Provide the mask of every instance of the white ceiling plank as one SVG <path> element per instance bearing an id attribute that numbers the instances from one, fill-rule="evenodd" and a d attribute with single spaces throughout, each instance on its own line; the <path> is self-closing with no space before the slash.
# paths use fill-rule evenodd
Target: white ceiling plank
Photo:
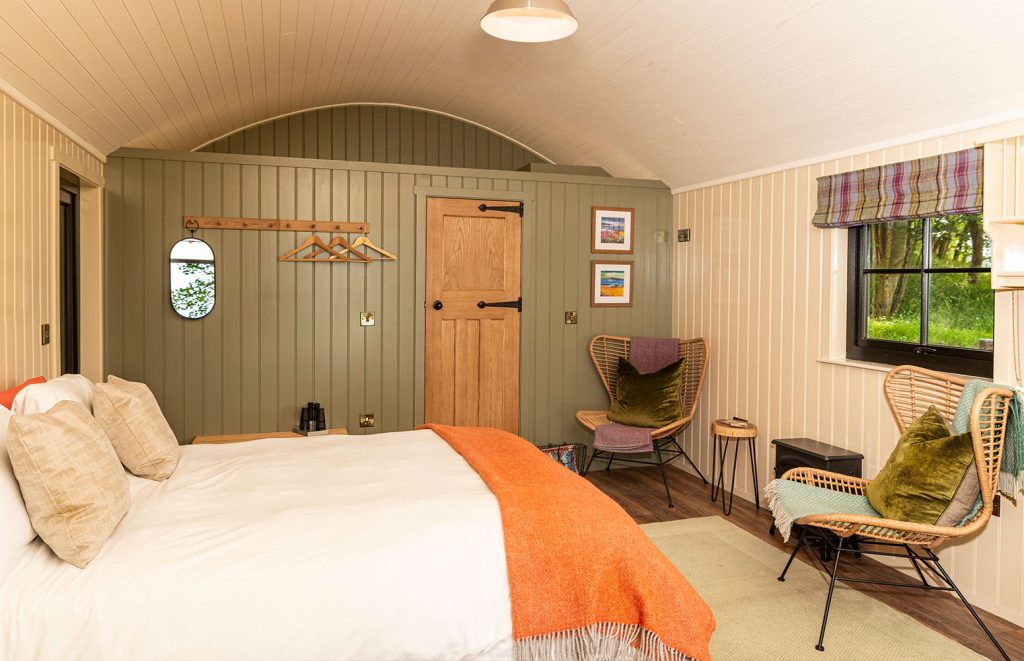
<path id="1" fill-rule="evenodd" d="M 18 0 L 6 6 L 0 22 L 9 38 L 4 38 L 4 53 L 12 60 L 21 64 L 24 71 L 40 82 L 58 89 L 64 86 L 71 87 L 110 123 L 125 128 L 125 135 L 138 134 L 146 130 L 145 122 L 137 123 L 139 117 L 128 114 L 115 97 L 123 95 L 124 89 L 107 89 L 79 59 L 79 49 L 73 44 L 66 44 L 55 35 L 53 28 L 41 21 L 29 6 Z"/>
<path id="2" fill-rule="evenodd" d="M 570 39 L 547 44 L 512 44 L 483 34 L 478 24 L 488 0 L 8 0 L 0 19 L 0 76 L 60 121 L 104 150 L 127 145 L 189 150 L 242 127 L 286 113 L 340 103 L 389 102 L 436 109 L 485 125 L 561 162 L 598 164 L 616 175 L 657 177 L 677 188 L 892 139 L 1024 110 L 1023 2 L 1010 0 L 964 3 L 959 0 L 853 0 L 846 2 L 811 0 L 569 0 L 582 26 Z"/>
<path id="3" fill-rule="evenodd" d="M 125 62 L 130 62 L 153 94 L 155 103 L 160 107 L 170 130 L 175 130 L 185 142 L 190 143 L 201 140 L 202 133 L 191 123 L 182 119 L 187 115 L 188 100 L 165 74 L 155 57 L 148 41 L 142 35 L 133 17 L 121 2 L 108 2 L 98 3 L 94 1 L 92 4 L 112 38 L 120 47 Z M 84 28 L 99 35 L 105 31 L 91 23 Z M 87 21 L 88 7 L 80 9 L 79 20 Z"/>
<path id="4" fill-rule="evenodd" d="M 33 0 L 32 11 L 39 17 L 46 15 L 46 26 L 62 44 L 74 44 L 74 56 L 91 78 L 131 118 L 132 125 L 142 132 L 144 144 L 154 145 L 163 141 L 184 138 L 170 123 L 170 119 L 139 72 L 92 3 L 83 3 L 70 12 L 64 0 Z M 110 39 L 114 39 L 115 47 L 110 47 Z"/>

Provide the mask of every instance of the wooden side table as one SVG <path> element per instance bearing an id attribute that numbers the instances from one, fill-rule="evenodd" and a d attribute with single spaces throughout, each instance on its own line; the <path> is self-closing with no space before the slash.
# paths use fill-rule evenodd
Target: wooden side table
<path id="1" fill-rule="evenodd" d="M 745 440 L 747 444 L 753 477 L 755 496 L 755 509 L 759 511 L 759 489 L 755 441 L 758 433 L 756 426 L 746 421 L 742 427 L 734 426 L 735 420 L 717 420 L 712 423 L 711 429 L 713 442 L 712 457 L 711 499 L 713 503 L 724 489 L 724 476 L 728 447 L 727 442 L 734 441 L 734 456 L 730 494 L 727 510 L 725 497 L 722 493 L 722 503 L 723 513 L 727 516 L 731 514 L 735 488 L 736 469 L 739 451 L 739 444 Z M 717 481 L 715 468 L 718 462 Z"/>
<path id="2" fill-rule="evenodd" d="M 239 434 L 196 436 L 191 444 L 221 444 L 242 442 L 270 438 L 304 438 L 306 437 L 293 431 L 287 431 L 283 432 L 263 432 Z M 331 428 L 327 430 L 329 435 L 348 435 L 347 429 L 343 427 L 339 428 Z"/>

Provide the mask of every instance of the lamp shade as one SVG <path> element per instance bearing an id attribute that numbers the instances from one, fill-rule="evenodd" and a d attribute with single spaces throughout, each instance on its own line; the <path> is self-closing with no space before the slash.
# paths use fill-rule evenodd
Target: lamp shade
<path id="1" fill-rule="evenodd" d="M 576 31 L 579 24 L 567 3 L 561 0 L 494 0 L 480 22 L 481 28 L 487 33 L 497 38 L 510 41 L 534 43 L 552 41 L 568 37 Z"/>

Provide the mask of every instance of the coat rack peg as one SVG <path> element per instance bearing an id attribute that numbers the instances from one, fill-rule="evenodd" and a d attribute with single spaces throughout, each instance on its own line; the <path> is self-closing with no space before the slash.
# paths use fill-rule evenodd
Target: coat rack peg
<path id="1" fill-rule="evenodd" d="M 183 216 L 183 227 L 192 232 L 201 229 L 310 232 L 311 236 L 295 249 L 278 257 L 280 262 L 329 262 L 368 263 L 375 261 L 397 260 L 397 256 L 369 240 L 370 224 L 366 222 L 337 222 L 306 220 L 285 220 L 199 216 Z M 317 233 L 330 234 L 362 234 L 352 242 L 338 235 L 326 243 L 318 237 Z M 308 250 L 307 255 L 300 254 Z"/>

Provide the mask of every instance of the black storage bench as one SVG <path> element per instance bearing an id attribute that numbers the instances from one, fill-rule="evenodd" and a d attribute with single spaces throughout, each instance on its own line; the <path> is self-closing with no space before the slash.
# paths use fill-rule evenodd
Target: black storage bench
<path id="1" fill-rule="evenodd" d="M 809 438 L 789 438 L 785 439 L 774 439 L 772 443 L 776 449 L 774 477 L 779 480 L 788 470 L 799 467 L 809 467 L 856 477 L 862 477 L 862 454 L 841 448 Z M 830 554 L 824 546 L 820 551 L 822 558 L 827 560 Z M 769 535 L 774 535 L 776 528 L 773 522 L 769 531 Z"/>

